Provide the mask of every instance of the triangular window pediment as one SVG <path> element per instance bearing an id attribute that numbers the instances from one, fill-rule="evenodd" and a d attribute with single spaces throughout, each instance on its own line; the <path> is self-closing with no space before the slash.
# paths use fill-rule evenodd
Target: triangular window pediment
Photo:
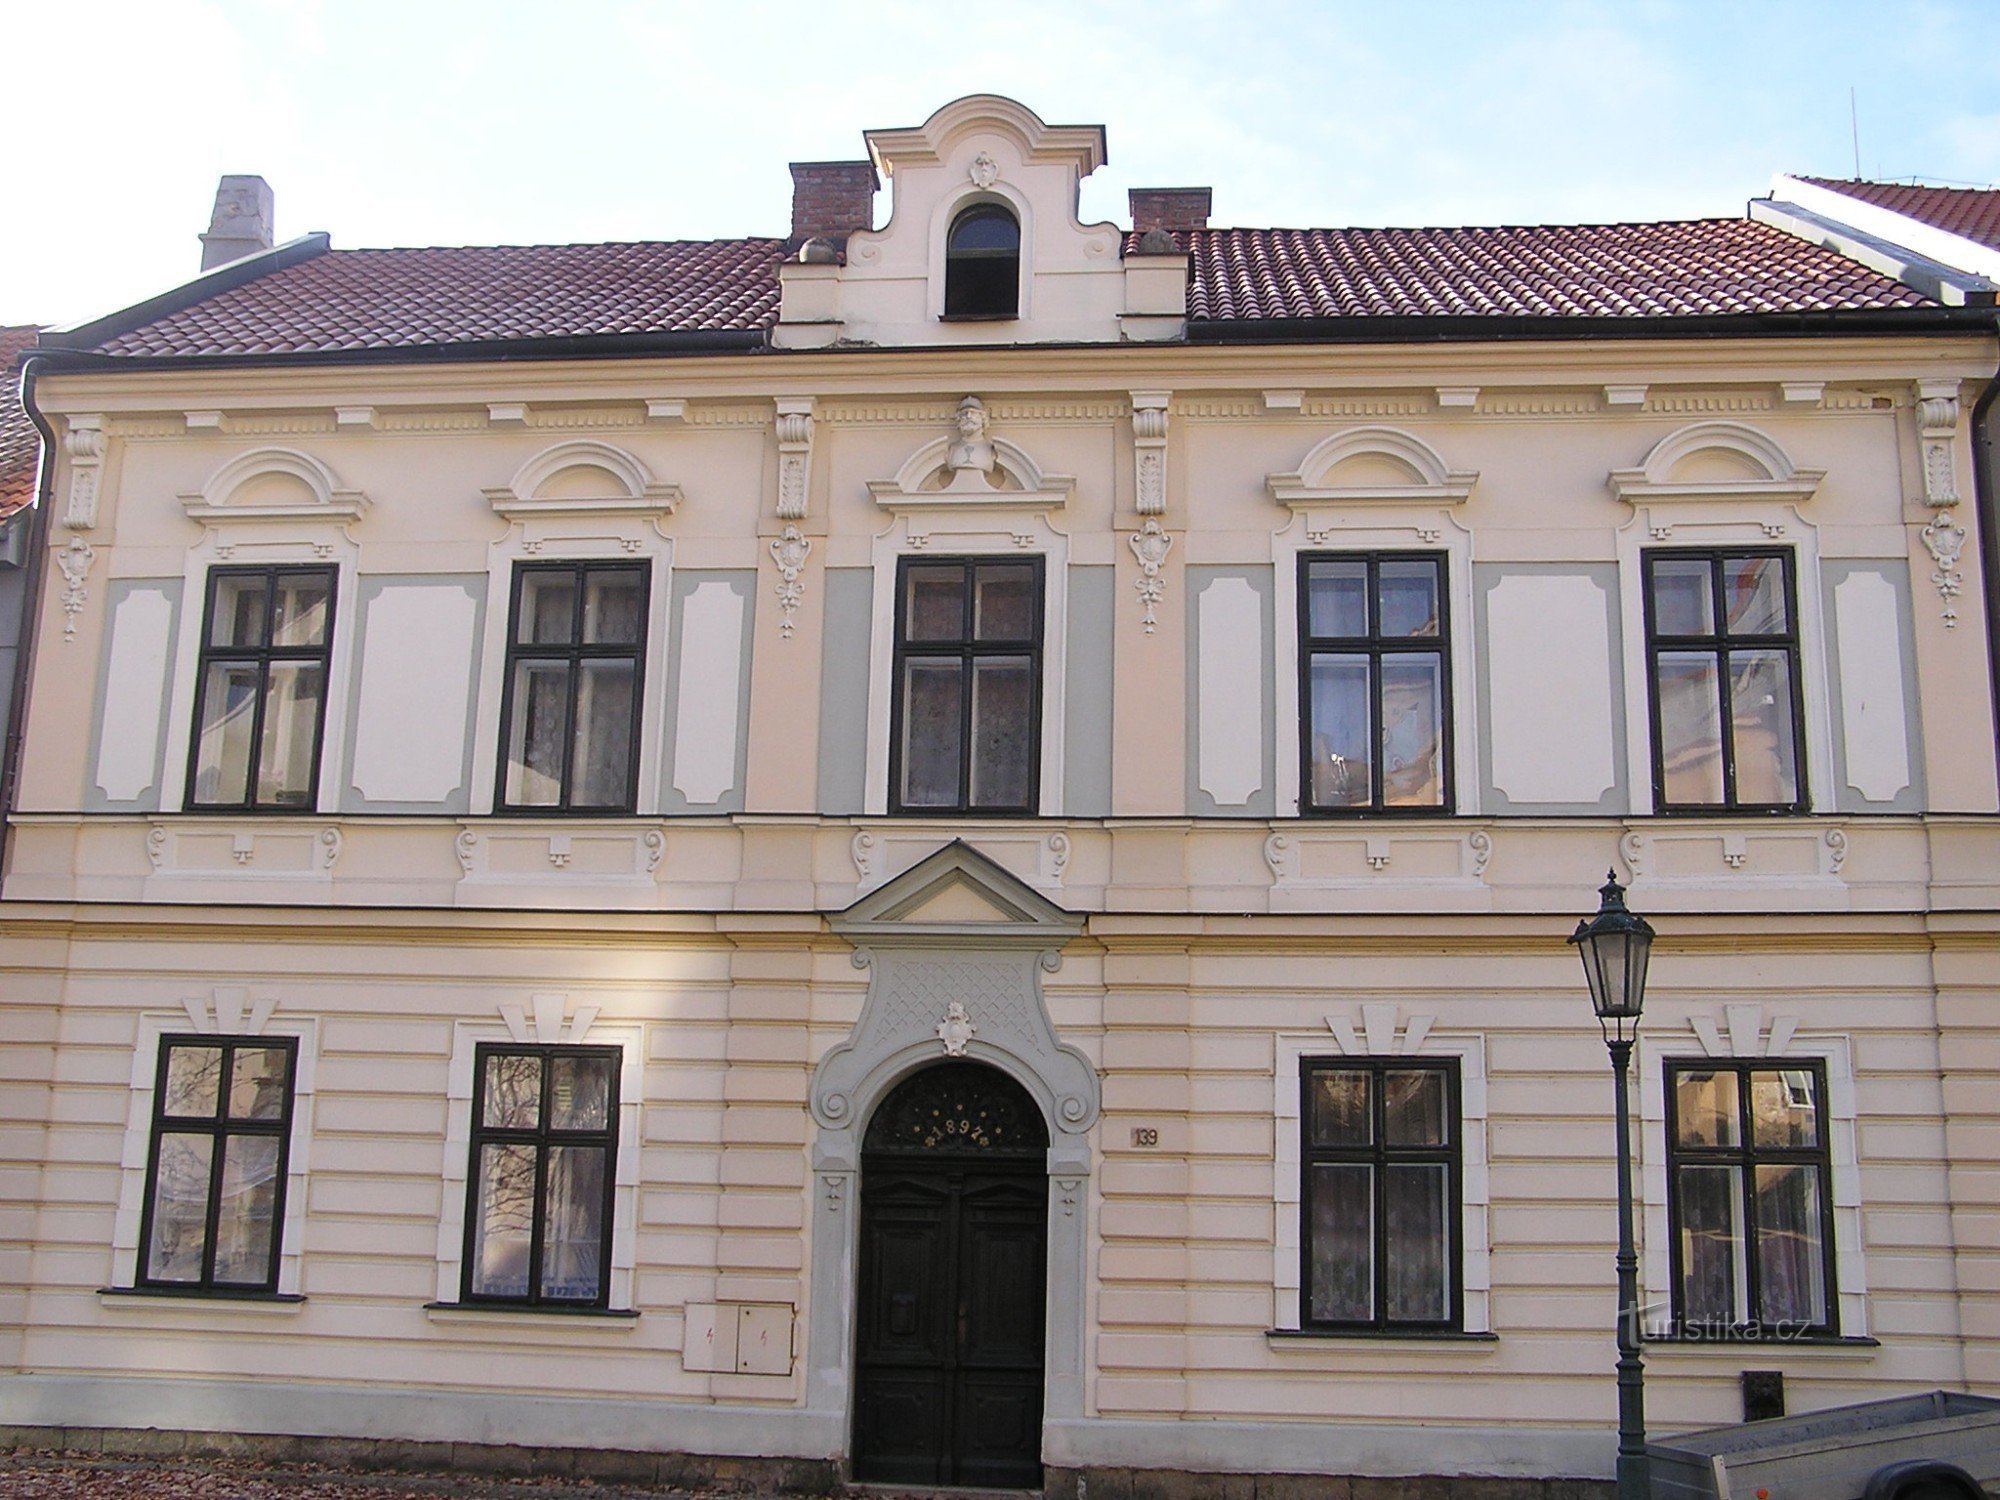
<path id="1" fill-rule="evenodd" d="M 1081 931 L 1082 919 L 1057 905 L 961 840 L 952 842 L 854 903 L 831 921 L 832 930 L 858 944 L 931 943 L 954 938 L 1015 946 L 1059 946 Z"/>

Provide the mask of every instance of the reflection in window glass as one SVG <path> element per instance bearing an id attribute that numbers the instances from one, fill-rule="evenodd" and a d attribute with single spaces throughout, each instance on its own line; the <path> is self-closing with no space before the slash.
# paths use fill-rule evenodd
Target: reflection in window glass
<path id="1" fill-rule="evenodd" d="M 270 1292 L 277 1286 L 296 1047 L 291 1041 L 171 1037 L 162 1039 L 153 1099 L 153 1118 L 141 1228 L 140 1284 L 194 1291 Z"/>
<path id="2" fill-rule="evenodd" d="M 603 1307 L 606 1301 L 622 1055 L 617 1049 L 483 1044 L 476 1051 L 477 1096 L 474 1109 L 467 1211 L 467 1245 L 462 1294 L 465 1298 L 528 1305 L 560 1303 Z"/>
<path id="3" fill-rule="evenodd" d="M 1458 1249 L 1459 1164 L 1455 1065 L 1309 1060 L 1303 1065 L 1301 1315 L 1307 1325 L 1391 1330 L 1451 1328 L 1460 1319 Z"/>
<path id="4" fill-rule="evenodd" d="M 1774 552 L 1650 552 L 1644 554 L 1649 681 L 1655 738 L 1655 793 L 1665 810 L 1722 808 L 1803 809 L 1806 801 L 1799 755 L 1798 651 L 1789 554 Z"/>
<path id="5" fill-rule="evenodd" d="M 1449 712 L 1443 563 L 1437 556 L 1307 556 L 1301 558 L 1302 800 L 1306 811 L 1443 810 L 1449 806 Z"/>
<path id="6" fill-rule="evenodd" d="M 255 810 L 310 810 L 314 802 L 321 743 L 335 573 L 333 569 L 233 569 L 214 569 L 209 578 L 206 626 L 198 665 L 194 736 L 186 803 L 191 807 Z"/>
<path id="7" fill-rule="evenodd" d="M 635 806 L 640 702 L 650 571 L 644 564 L 581 562 L 522 565 L 515 572 L 504 710 L 499 802 L 502 808 L 629 811 Z"/>
<path id="8" fill-rule="evenodd" d="M 1826 1195 L 1831 1165 L 1820 1114 L 1825 1078 L 1819 1067 L 1709 1061 L 1668 1063 L 1668 1166 L 1675 1266 L 1675 1317 L 1685 1329 L 1692 1325 L 1698 1336 L 1752 1336 L 1833 1329 L 1833 1258 Z"/>
<path id="9" fill-rule="evenodd" d="M 1032 811 L 1036 801 L 1041 738 L 1039 716 L 1042 571 L 1040 562 L 970 559 L 904 559 L 898 574 L 892 753 L 892 807 L 898 811 Z"/>

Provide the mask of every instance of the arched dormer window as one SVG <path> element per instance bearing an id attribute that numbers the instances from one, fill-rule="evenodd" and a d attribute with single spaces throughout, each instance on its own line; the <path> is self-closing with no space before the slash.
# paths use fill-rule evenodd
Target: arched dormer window
<path id="1" fill-rule="evenodd" d="M 954 218 L 946 240 L 944 314 L 946 318 L 1012 318 L 1019 315 L 1020 226 L 1010 209 L 995 203 L 977 203 L 963 210 Z"/>

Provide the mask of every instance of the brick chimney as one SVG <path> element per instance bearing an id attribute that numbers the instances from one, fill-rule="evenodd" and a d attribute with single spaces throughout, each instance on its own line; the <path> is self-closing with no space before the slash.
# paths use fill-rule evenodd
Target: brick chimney
<path id="1" fill-rule="evenodd" d="M 791 237 L 795 245 L 814 238 L 826 238 L 842 244 L 850 233 L 873 228 L 873 196 L 880 182 L 871 161 L 840 162 L 796 162 L 789 164 L 794 183 Z"/>
<path id="2" fill-rule="evenodd" d="M 209 229 L 199 237 L 203 245 L 201 267 L 203 272 L 243 257 L 273 248 L 274 200 L 272 190 L 260 175 L 225 175 L 220 179 Z"/>
<path id="3" fill-rule="evenodd" d="M 1172 232 L 1206 227 L 1211 210 L 1212 190 L 1207 187 L 1184 187 L 1180 188 L 1134 188 L 1129 190 L 1129 204 L 1134 233 L 1142 235 L 1153 228 Z"/>

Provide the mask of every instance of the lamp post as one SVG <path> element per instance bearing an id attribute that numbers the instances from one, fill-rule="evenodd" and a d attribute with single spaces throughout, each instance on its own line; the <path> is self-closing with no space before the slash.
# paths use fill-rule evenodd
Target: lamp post
<path id="1" fill-rule="evenodd" d="M 1618 1183 L 1618 1249 L 1616 1261 L 1620 1307 L 1617 1322 L 1619 1429 L 1617 1468 L 1617 1500 L 1649 1500 L 1650 1470 L 1646 1448 L 1636 1255 L 1633 1225 L 1632 1156 L 1629 1117 L 1628 1074 L 1644 998 L 1649 953 L 1654 934 L 1649 923 L 1626 908 L 1623 889 L 1609 870 L 1595 917 L 1580 923 L 1568 941 L 1578 947 L 1613 1069 Z"/>

